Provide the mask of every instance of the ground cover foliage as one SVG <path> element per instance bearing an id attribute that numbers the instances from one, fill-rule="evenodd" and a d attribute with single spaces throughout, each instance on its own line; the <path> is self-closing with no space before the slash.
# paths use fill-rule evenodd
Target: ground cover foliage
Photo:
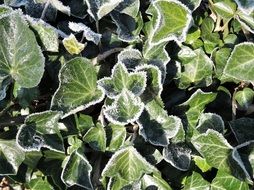
<path id="1" fill-rule="evenodd" d="M 124 189 L 195 190 L 251 190 L 253 185 L 254 153 L 254 93 L 253 89 L 254 77 L 254 0 L 76 0 L 62 1 L 58 0 L 0 0 L 0 157 L 0 166 L 1 188 L 42 190 L 55 189 L 108 189 L 117 190 Z"/>

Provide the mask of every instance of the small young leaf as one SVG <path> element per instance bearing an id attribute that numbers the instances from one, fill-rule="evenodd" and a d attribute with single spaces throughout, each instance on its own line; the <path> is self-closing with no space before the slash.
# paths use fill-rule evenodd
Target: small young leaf
<path id="1" fill-rule="evenodd" d="M 199 156 L 192 156 L 195 163 L 203 173 L 208 171 L 211 170 L 212 167 L 205 161 L 207 160 Z"/>
<path id="2" fill-rule="evenodd" d="M 52 190 L 53 188 L 48 181 L 44 179 L 44 180 L 41 178 L 34 178 L 36 179 L 32 179 L 28 184 L 29 188 L 32 190 L 42 190 L 40 189 L 47 190 Z"/>
<path id="3" fill-rule="evenodd" d="M 223 72 L 226 76 L 232 77 L 236 79 L 241 80 L 252 82 L 254 82 L 254 77 L 253 73 L 254 65 L 254 44 L 249 42 L 245 42 L 237 45 L 235 47 L 231 54 L 230 58 L 228 60 Z"/>
<path id="4" fill-rule="evenodd" d="M 90 146 L 97 151 L 100 151 L 105 152 L 106 148 L 106 133 L 104 127 L 99 123 L 97 123 L 95 127 L 90 128 L 84 136 L 83 138 L 84 142 L 90 143 L 89 144 Z"/>
<path id="5" fill-rule="evenodd" d="M 202 176 L 198 173 L 197 172 L 193 172 L 191 176 L 188 176 L 185 182 L 184 183 L 184 189 L 182 190 L 210 190 L 210 183 L 208 181 L 204 180 Z"/>
<path id="6" fill-rule="evenodd" d="M 250 105 L 252 104 L 254 96 L 254 91 L 252 89 L 248 88 L 244 88 L 243 90 L 239 91 L 235 94 L 235 100 L 237 101 L 238 105 L 238 109 L 243 110 L 247 110 Z"/>
<path id="7" fill-rule="evenodd" d="M 144 105 L 140 98 L 135 96 L 132 92 L 124 90 L 116 100 L 114 101 L 112 105 L 106 107 L 104 111 L 105 116 L 108 120 L 114 124 L 124 125 L 129 123 L 134 122 L 139 118 L 144 108 Z"/>
<path id="8" fill-rule="evenodd" d="M 63 39 L 63 44 L 65 48 L 71 55 L 75 54 L 79 54 L 80 53 L 84 50 L 85 46 L 85 45 L 77 41 L 76 37 L 72 34 L 70 36 Z"/>
<path id="9" fill-rule="evenodd" d="M 71 186 L 76 185 L 82 188 L 92 190 L 93 188 L 90 177 L 91 175 L 92 167 L 89 163 L 88 161 L 83 154 L 81 150 L 78 150 L 74 152 L 66 159 L 63 166 L 63 170 L 61 176 L 62 181 L 68 186 Z"/>
<path id="10" fill-rule="evenodd" d="M 77 112 L 85 109 L 92 105 L 93 105 L 101 101 L 104 97 L 104 91 L 98 88 L 96 84 L 97 80 L 97 75 L 96 71 L 94 67 L 88 59 L 78 57 L 73 59 L 68 62 L 61 68 L 59 76 L 60 84 L 52 99 L 51 108 L 55 110 L 59 110 L 63 111 L 65 115 L 62 117 L 66 117 Z"/>
<path id="11" fill-rule="evenodd" d="M 145 72 L 136 72 L 128 73 L 127 69 L 124 64 L 120 63 L 117 63 L 113 68 L 111 77 L 106 77 L 98 81 L 98 84 L 104 89 L 107 96 L 111 98 L 115 98 L 119 96 L 123 90 L 128 90 L 134 94 L 135 96 L 139 96 L 144 92 L 146 85 L 146 76 Z"/>
<path id="12" fill-rule="evenodd" d="M 19 11 L 13 11 L 9 14 L 3 14 L 0 18 L 0 33 L 3 35 L 0 35 L 0 67 L 1 77 L 7 76 L 11 76 L 21 87 L 30 88 L 34 87 L 38 85 L 43 75 L 44 71 L 44 58 L 33 33 L 29 28 L 26 23 Z"/>
<path id="13" fill-rule="evenodd" d="M 2 140 L 1 138 L 0 143 L 0 175 L 16 175 L 18 171 L 18 169 L 21 164 L 25 159 L 25 153 L 17 146 L 15 141 L 13 140 Z"/>
<path id="14" fill-rule="evenodd" d="M 59 130 L 58 121 L 60 117 L 61 116 L 59 112 L 50 111 L 46 111 L 44 112 L 32 114 L 27 117 L 25 121 L 25 124 L 22 125 L 19 130 L 16 137 L 17 143 L 20 147 L 22 149 L 25 151 L 39 151 L 42 147 L 51 149 L 52 150 L 63 152 L 64 150 L 63 144 L 63 140 Z"/>
<path id="15" fill-rule="evenodd" d="M 77 32 L 83 32 L 83 36 L 89 41 L 91 41 L 95 43 L 97 45 L 98 45 L 101 39 L 102 35 L 94 32 L 87 26 L 82 23 L 79 23 L 69 22 L 69 27 L 72 31 Z"/>

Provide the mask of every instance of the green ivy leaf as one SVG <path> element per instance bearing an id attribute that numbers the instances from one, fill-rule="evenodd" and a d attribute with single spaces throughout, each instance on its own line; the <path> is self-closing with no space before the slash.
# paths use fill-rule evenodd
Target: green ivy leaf
<path id="1" fill-rule="evenodd" d="M 105 77 L 99 80 L 98 83 L 105 91 L 106 95 L 111 98 L 116 98 L 124 90 L 128 90 L 134 94 L 136 96 L 140 96 L 144 91 L 146 87 L 146 73 L 144 72 L 136 72 L 128 73 L 127 69 L 124 64 L 120 63 L 117 63 L 113 68 L 111 77 Z"/>
<path id="2" fill-rule="evenodd" d="M 231 77 L 235 78 L 234 79 L 247 81 L 252 82 L 254 81 L 254 76 L 252 72 L 254 63 L 254 44 L 252 43 L 247 42 L 236 45 L 235 47 L 231 54 L 230 58 L 228 60 L 223 72 L 224 75 Z"/>
<path id="3" fill-rule="evenodd" d="M 224 19 L 229 20 L 233 18 L 235 14 L 237 6 L 236 6 L 235 2 L 234 2 L 230 0 L 225 0 L 223 1 L 215 1 L 214 5 L 213 3 L 212 6 L 212 7 L 217 14 L 218 15 Z"/>
<path id="4" fill-rule="evenodd" d="M 25 154 L 16 144 L 15 140 L 2 140 L 1 138 L 0 143 L 0 175 L 16 175 L 18 171 L 18 169 L 21 164 L 25 159 Z"/>
<path id="5" fill-rule="evenodd" d="M 145 109 L 138 120 L 138 124 L 140 128 L 139 132 L 143 137 L 144 139 L 154 145 L 159 146 L 167 146 L 169 143 L 169 139 L 175 137 L 182 125 L 181 121 L 178 117 L 174 116 L 168 116 L 167 112 L 154 100 L 146 104 Z"/>
<path id="6" fill-rule="evenodd" d="M 11 76 L 21 87 L 30 88 L 34 87 L 38 85 L 43 75 L 44 71 L 44 58 L 34 36 L 33 32 L 29 28 L 27 24 L 19 11 L 12 11 L 11 13 L 0 16 L 0 33 L 2 34 L 0 37 L 0 67 L 1 77 Z"/>
<path id="7" fill-rule="evenodd" d="M 162 177 L 155 175 L 152 176 L 150 175 L 145 174 L 142 178 L 141 181 L 142 185 L 142 189 L 157 188 L 159 190 L 172 190 L 172 189 L 166 181 L 162 179 Z"/>
<path id="8" fill-rule="evenodd" d="M 118 56 L 118 62 L 122 63 L 124 64 L 126 68 L 131 70 L 132 68 L 133 70 L 138 66 L 139 66 L 143 64 L 143 59 L 142 55 L 140 51 L 136 49 L 125 49 L 119 53 Z"/>
<path id="9" fill-rule="evenodd" d="M 40 189 L 47 190 L 52 190 L 53 188 L 47 181 L 42 178 L 34 178 L 36 179 L 32 179 L 28 184 L 28 185 L 31 190 L 42 190 Z"/>
<path id="10" fill-rule="evenodd" d="M 20 146 L 20 148 L 26 151 L 39 151 L 42 147 L 57 151 L 64 152 L 63 141 L 62 137 L 59 130 L 59 125 L 58 120 L 59 120 L 61 116 L 59 112 L 51 111 L 46 111 L 44 112 L 32 114 L 27 117 L 25 121 L 25 124 L 22 125 L 19 130 L 16 137 L 18 145 Z"/>
<path id="11" fill-rule="evenodd" d="M 202 1 L 203 0 L 178 0 L 187 6 L 191 11 L 195 11 L 200 5 Z"/>
<path id="12" fill-rule="evenodd" d="M 199 156 L 194 155 L 196 156 L 192 156 L 195 163 L 203 173 L 207 172 L 207 171 L 211 170 L 212 167 L 205 161 L 207 160 Z"/>
<path id="13" fill-rule="evenodd" d="M 237 152 L 233 157 L 232 154 L 233 148 L 220 133 L 211 129 L 208 129 L 206 133 L 202 134 L 199 135 L 192 139 L 192 143 L 194 146 L 198 151 L 206 160 L 209 165 L 233 175 L 243 179 L 247 176 L 248 178 L 248 175 L 241 161 L 238 157 Z"/>
<path id="14" fill-rule="evenodd" d="M 182 117 L 185 117 L 185 121 L 187 118 L 187 124 L 191 127 L 195 127 L 198 121 L 198 119 L 201 113 L 203 113 L 204 110 L 206 105 L 213 101 L 216 97 L 217 94 L 216 93 L 208 92 L 208 93 L 201 91 L 203 90 L 198 89 L 195 93 L 193 93 L 191 97 L 185 102 L 177 106 L 177 110 L 178 110 L 183 114 Z"/>
<path id="15" fill-rule="evenodd" d="M 213 180 L 211 184 L 211 190 L 219 190 L 217 189 L 224 190 L 233 190 L 238 189 L 245 190 L 249 190 L 249 187 L 247 183 L 238 179 L 231 175 L 220 170 L 219 170 L 216 176 Z"/>
<path id="16" fill-rule="evenodd" d="M 243 110 L 247 110 L 250 105 L 252 104 L 254 96 L 254 91 L 252 89 L 248 88 L 244 88 L 243 90 L 239 91 L 235 94 L 235 100 L 237 101 L 238 105 L 238 109 Z"/>
<path id="17" fill-rule="evenodd" d="M 183 89 L 188 87 L 191 85 L 195 85 L 196 87 L 200 87 L 209 86 L 212 82 L 213 67 L 214 67 L 213 63 L 211 60 L 205 53 L 202 49 L 198 49 L 193 51 L 189 48 L 184 48 L 179 52 L 178 56 L 184 69 L 183 68 L 184 71 L 180 73 L 179 86 L 179 88 Z"/>
<path id="18" fill-rule="evenodd" d="M 58 34 L 55 28 L 53 28 L 53 27 L 42 20 L 40 19 L 35 19 L 31 17 L 27 16 L 26 19 L 28 20 L 29 24 L 33 30 L 35 34 L 38 38 L 41 43 L 42 48 L 46 51 L 54 52 L 58 52 L 59 44 L 58 38 Z"/>
<path id="19" fill-rule="evenodd" d="M 104 111 L 104 114 L 107 119 L 114 124 L 124 125 L 130 123 L 135 122 L 140 116 L 144 108 L 144 105 L 140 98 L 135 96 L 132 92 L 124 90 L 117 99 L 115 99 L 112 105 L 106 107 Z"/>
<path id="20" fill-rule="evenodd" d="M 124 144 L 127 134 L 126 130 L 124 126 L 120 125 L 109 124 L 106 128 L 107 144 L 107 151 L 114 152 L 118 150 Z"/>
<path id="21" fill-rule="evenodd" d="M 144 65 L 136 68 L 136 71 L 139 72 L 145 72 L 147 77 L 146 86 L 145 90 L 141 96 L 142 101 L 145 102 L 149 102 L 153 100 L 154 98 L 159 97 L 161 96 L 162 88 L 163 90 L 162 83 L 162 74 L 158 67 L 153 65 Z"/>
<path id="22" fill-rule="evenodd" d="M 254 13 L 248 14 L 247 14 L 244 12 L 238 11 L 238 15 L 237 19 L 241 24 L 242 28 L 249 31 L 249 32 L 254 33 Z"/>
<path id="23" fill-rule="evenodd" d="M 75 116 L 76 125 L 78 130 L 82 133 L 86 132 L 87 131 L 92 127 L 94 126 L 93 119 L 92 117 L 88 115 L 80 114 L 79 117 Z"/>
<path id="24" fill-rule="evenodd" d="M 196 127 L 197 130 L 201 133 L 205 133 L 208 129 L 212 129 L 219 132 L 219 133 L 223 133 L 225 128 L 224 123 L 222 119 L 218 114 L 212 113 L 202 113 L 199 118 L 199 121 L 197 126 Z"/>
<path id="25" fill-rule="evenodd" d="M 185 182 L 184 183 L 184 189 L 182 190 L 210 190 L 210 183 L 208 181 L 204 180 L 202 176 L 198 173 L 197 172 L 193 172 L 191 176 L 188 176 Z"/>
<path id="26" fill-rule="evenodd" d="M 189 169 L 191 160 L 191 150 L 183 144 L 177 143 L 179 144 L 172 143 L 163 149 L 163 154 L 164 160 L 171 164 L 174 167 L 182 171 L 186 171 Z"/>
<path id="27" fill-rule="evenodd" d="M 123 180 L 125 180 L 130 184 L 135 181 L 139 180 L 142 176 L 144 174 L 148 174 L 152 173 L 157 170 L 144 159 L 137 151 L 134 147 L 130 146 L 128 147 L 127 147 L 117 151 L 110 159 L 105 167 L 102 172 L 102 177 L 120 178 Z"/>
<path id="28" fill-rule="evenodd" d="M 159 44 L 166 41 L 175 40 L 184 41 L 186 36 L 186 34 L 190 24 L 191 18 L 190 10 L 185 6 L 181 3 L 177 1 L 167 0 L 169 1 L 163 0 L 159 0 L 157 1 L 153 1 L 150 6 L 147 13 L 152 15 L 154 20 L 152 20 L 153 26 L 152 31 L 150 31 L 151 36 L 149 37 L 150 41 L 150 43 L 158 45 Z"/>
<path id="29" fill-rule="evenodd" d="M 88 143 L 91 147 L 97 151 L 100 151 L 105 152 L 106 148 L 106 133 L 104 127 L 99 123 L 97 123 L 95 127 L 90 128 L 87 132 L 83 137 L 84 142 Z"/>
<path id="30" fill-rule="evenodd" d="M 102 35 L 94 32 L 87 26 L 82 23 L 79 23 L 69 22 L 69 27 L 72 31 L 77 32 L 83 32 L 83 36 L 89 41 L 91 41 L 95 43 L 97 45 L 99 44 L 101 39 Z"/>
<path id="31" fill-rule="evenodd" d="M 90 0 L 85 0 L 86 3 L 88 7 L 88 13 L 92 16 L 94 20 L 99 20 L 103 17 L 105 16 L 117 7 L 123 0 L 96 0 L 98 1 Z"/>
<path id="32" fill-rule="evenodd" d="M 94 67 L 88 59 L 78 57 L 73 59 L 68 62 L 61 68 L 59 76 L 60 84 L 52 99 L 51 108 L 55 110 L 60 110 L 64 112 L 64 117 L 66 117 L 77 112 L 85 109 L 92 105 L 93 105 L 101 101 L 104 97 L 104 91 L 98 88 L 96 84 L 97 80 L 97 75 L 96 71 Z"/>
<path id="33" fill-rule="evenodd" d="M 70 15 L 70 8 L 69 6 L 65 6 L 60 0 L 49 0 L 50 4 L 56 9 L 61 12 L 67 14 L 69 17 Z M 34 0 L 36 4 L 37 3 L 47 3 L 48 0 Z"/>
<path id="34" fill-rule="evenodd" d="M 71 186 L 76 185 L 82 188 L 92 190 L 93 188 L 90 177 L 91 177 L 92 166 L 90 165 L 88 161 L 83 154 L 80 149 L 73 152 L 69 157 L 68 156 L 64 162 L 63 169 L 61 176 L 62 181 L 68 186 Z"/>

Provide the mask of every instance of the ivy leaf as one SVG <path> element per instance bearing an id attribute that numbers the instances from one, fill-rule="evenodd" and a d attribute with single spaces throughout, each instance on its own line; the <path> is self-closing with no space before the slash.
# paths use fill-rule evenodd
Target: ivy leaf
<path id="1" fill-rule="evenodd" d="M 90 128 L 84 136 L 83 138 L 84 142 L 90 143 L 89 144 L 90 146 L 97 151 L 100 151 L 105 152 L 106 148 L 106 133 L 104 127 L 99 123 L 97 123 L 95 127 Z"/>
<path id="2" fill-rule="evenodd" d="M 243 168 L 243 165 L 240 159 L 237 154 L 233 156 L 232 155 L 233 148 L 220 133 L 209 128 L 205 134 L 201 134 L 192 139 L 192 143 L 194 146 L 198 151 L 206 160 L 209 165 L 233 175 L 243 179 L 248 175 L 246 172 L 245 168 Z"/>
<path id="3" fill-rule="evenodd" d="M 237 19 L 241 24 L 242 28 L 245 28 L 243 29 L 250 31 L 248 32 L 254 33 L 254 15 L 253 13 L 249 14 L 244 13 L 246 12 L 238 11 L 238 17 L 236 17 Z"/>
<path id="4" fill-rule="evenodd" d="M 140 66 L 136 68 L 136 71 L 139 72 L 145 72 L 147 77 L 146 86 L 145 90 L 141 96 L 142 101 L 144 102 L 148 102 L 153 100 L 154 98 L 159 97 L 161 96 L 162 88 L 163 90 L 162 83 L 162 74 L 158 67 L 153 65 L 149 65 L 145 64 L 147 65 Z"/>
<path id="5" fill-rule="evenodd" d="M 85 45 L 77 41 L 76 37 L 72 34 L 71 35 L 63 39 L 63 41 L 62 41 L 65 48 L 71 55 L 78 54 L 79 54 L 84 50 L 85 46 Z"/>
<path id="6" fill-rule="evenodd" d="M 53 27 L 42 20 L 40 19 L 35 19 L 31 17 L 28 16 L 26 17 L 29 23 L 35 34 L 38 38 L 41 43 L 40 45 L 41 45 L 44 50 L 52 52 L 58 52 L 59 45 L 58 38 L 58 34 L 55 28 L 53 28 Z"/>
<path id="7" fill-rule="evenodd" d="M 124 126 L 120 125 L 109 124 L 106 128 L 107 144 L 107 151 L 114 152 L 118 150 L 124 144 L 127 134 L 126 130 Z"/>
<path id="8" fill-rule="evenodd" d="M 233 51 L 232 52 L 230 57 L 228 60 L 223 72 L 226 76 L 232 77 L 238 80 L 242 80 L 252 82 L 254 82 L 254 76 L 252 72 L 254 63 L 254 45 L 253 43 L 245 42 L 246 43 L 242 43 L 235 46 Z"/>
<path id="9" fill-rule="evenodd" d="M 79 23 L 69 22 L 69 27 L 72 31 L 77 32 L 83 32 L 83 36 L 89 41 L 91 41 L 95 43 L 97 45 L 98 45 L 101 39 L 102 35 L 94 32 L 87 26 L 82 23 Z"/>
<path id="10" fill-rule="evenodd" d="M 142 185 L 142 189 L 146 189 L 155 188 L 161 190 L 172 190 L 172 189 L 167 182 L 160 177 L 161 176 L 153 175 L 153 176 L 145 174 L 142 178 L 141 181 Z"/>
<path id="11" fill-rule="evenodd" d="M 0 37 L 0 66 L 1 78 L 4 77 L 11 76 L 21 87 L 30 88 L 34 87 L 38 85 L 43 75 L 44 71 L 44 58 L 34 36 L 33 32 L 29 28 L 27 24 L 19 11 L 13 11 L 9 14 L 3 14 L 0 18 L 0 33 L 2 34 Z"/>
<path id="12" fill-rule="evenodd" d="M 155 20 L 152 20 L 153 26 L 152 31 L 150 31 L 151 35 L 149 38 L 150 39 L 150 43 L 158 45 L 160 43 L 172 40 L 184 41 L 186 36 L 187 31 L 189 27 L 191 20 L 191 15 L 190 11 L 186 6 L 181 3 L 177 1 L 168 0 L 168 1 L 163 0 L 159 0 L 157 1 L 153 1 L 150 6 L 148 10 L 148 14 L 151 14 Z"/>
<path id="13" fill-rule="evenodd" d="M 99 20 L 103 17 L 105 16 L 117 7 L 123 0 L 96 0 L 98 1 L 90 0 L 85 0 L 86 3 L 88 7 L 88 13 L 92 16 L 94 20 Z"/>
<path id="14" fill-rule="evenodd" d="M 229 0 L 225 0 L 227 1 L 216 1 L 214 2 L 216 3 L 212 4 L 212 8 L 214 9 L 217 14 L 218 15 L 222 17 L 223 19 L 228 20 L 232 19 L 234 17 L 236 10 L 237 6 L 236 5 L 233 1 Z"/>
<path id="15" fill-rule="evenodd" d="M 92 127 L 94 126 L 93 119 L 91 116 L 82 114 L 81 115 L 80 113 L 78 118 L 75 116 L 76 125 L 78 130 L 82 133 L 86 132 L 87 131 Z"/>
<path id="16" fill-rule="evenodd" d="M 2 140 L 1 138 L 0 143 L 0 164 L 1 162 L 0 169 L 0 175 L 16 175 L 18 171 L 18 169 L 21 164 L 25 159 L 25 154 L 16 144 L 15 140 Z"/>
<path id="17" fill-rule="evenodd" d="M 174 167 L 182 171 L 186 171 L 189 169 L 191 160 L 191 150 L 183 144 L 177 143 L 179 144 L 177 144 L 172 143 L 163 149 L 163 154 L 164 160 L 171 164 Z"/>
<path id="18" fill-rule="evenodd" d="M 193 172 L 191 176 L 188 176 L 185 182 L 184 183 L 184 189 L 182 190 L 210 190 L 210 183 L 208 181 L 204 180 L 202 176 L 198 173 L 197 172 Z"/>
<path id="19" fill-rule="evenodd" d="M 12 7 L 20 7 L 26 5 L 26 4 L 28 0 L 4 0 L 4 4 Z"/>
<path id="20" fill-rule="evenodd" d="M 180 0 L 180 2 L 181 2 L 187 6 L 191 11 L 195 11 L 200 5 L 202 1 L 203 0 Z"/>
<path id="21" fill-rule="evenodd" d="M 189 53 L 190 57 L 187 52 L 191 51 L 193 51 L 189 48 L 185 48 L 180 51 L 178 55 L 180 60 L 181 60 L 182 66 L 184 71 L 180 73 L 179 86 L 179 88 L 183 89 L 188 87 L 191 85 L 195 85 L 193 86 L 200 87 L 209 86 L 212 82 L 213 67 L 214 67 L 213 63 L 211 60 L 205 53 L 202 49 L 199 49 L 195 50 L 191 53 Z"/>
<path id="22" fill-rule="evenodd" d="M 217 94 L 215 93 L 208 92 L 208 93 L 201 91 L 203 90 L 198 89 L 195 93 L 193 93 L 191 97 L 185 102 L 179 105 L 178 105 L 176 109 L 184 115 L 181 116 L 190 127 L 195 127 L 198 121 L 198 119 L 201 113 L 203 113 L 204 110 L 206 105 L 213 101 L 216 97 Z"/>
<path id="23" fill-rule="evenodd" d="M 199 156 L 194 155 L 196 156 L 192 156 L 195 163 L 195 166 L 196 164 L 203 173 L 204 173 L 210 170 L 211 170 L 212 167 L 205 161 L 207 160 Z"/>
<path id="24" fill-rule="evenodd" d="M 32 190 L 42 190 L 40 189 L 47 190 L 52 190 L 53 188 L 47 181 L 42 179 L 43 178 L 34 178 L 36 179 L 32 179 L 28 184 L 29 188 Z"/>
<path id="25" fill-rule="evenodd" d="M 113 68 L 111 77 L 105 77 L 99 80 L 98 83 L 105 91 L 106 95 L 111 98 L 116 98 L 124 90 L 128 90 L 134 94 L 135 96 L 139 96 L 144 92 L 146 85 L 146 76 L 145 72 L 138 72 L 128 73 L 127 69 L 124 64 L 120 63 L 117 63 Z"/>
<path id="26" fill-rule="evenodd" d="M 223 133 L 225 128 L 224 123 L 222 119 L 218 114 L 212 113 L 202 113 L 199 118 L 199 122 L 196 128 L 200 133 L 205 133 L 208 129 L 212 129 L 219 132 L 219 133 Z"/>
<path id="27" fill-rule="evenodd" d="M 247 110 L 252 103 L 253 101 L 254 95 L 254 91 L 252 89 L 248 88 L 244 88 L 243 90 L 239 91 L 235 94 L 235 100 L 237 101 L 238 105 L 238 109 L 243 110 Z"/>
<path id="28" fill-rule="evenodd" d="M 219 189 L 224 190 L 232 190 L 236 189 L 247 190 L 249 189 L 248 183 L 245 182 L 238 179 L 231 175 L 220 170 L 219 170 L 216 176 L 213 180 L 211 184 L 211 190 L 215 190 Z"/>
<path id="29" fill-rule="evenodd" d="M 240 10 L 243 10 L 241 11 L 248 13 L 246 14 L 250 14 L 254 9 L 254 2 L 251 0 L 235 0 L 235 1 L 237 4 Z"/>
<path id="30" fill-rule="evenodd" d="M 68 186 L 71 186 L 76 185 L 82 188 L 92 190 L 93 188 L 90 177 L 91 175 L 92 167 L 89 163 L 88 161 L 83 154 L 80 149 L 79 149 L 74 152 L 68 157 L 66 159 L 64 162 L 63 169 L 61 176 L 62 181 Z"/>
<path id="31" fill-rule="evenodd" d="M 128 182 L 131 183 L 138 180 L 142 177 L 143 174 L 148 174 L 152 173 L 157 170 L 144 159 L 137 151 L 134 147 L 130 146 L 128 147 L 127 147 L 117 151 L 110 159 L 105 167 L 102 172 L 102 177 L 119 178 Z"/>
<path id="32" fill-rule="evenodd" d="M 37 113 L 29 115 L 26 119 L 25 122 L 20 128 L 17 134 L 16 140 L 21 149 L 27 151 L 40 151 L 41 147 L 48 148 L 59 152 L 63 152 L 64 150 L 63 144 L 63 140 L 59 130 L 59 126 L 58 121 L 59 120 L 61 116 L 59 112 L 51 111 L 44 111 L 46 112 Z"/>
<path id="33" fill-rule="evenodd" d="M 139 66 L 143 63 L 143 59 L 142 55 L 140 51 L 136 49 L 125 49 L 119 53 L 118 56 L 118 62 L 123 63 L 127 69 L 132 70 L 130 69 L 134 70 L 137 66 Z"/>
<path id="34" fill-rule="evenodd" d="M 50 4 L 56 9 L 61 12 L 68 15 L 69 17 L 70 15 L 70 8 L 69 6 L 65 6 L 60 0 L 49 0 Z M 47 3 L 48 0 L 33 0 L 37 3 Z"/>
<path id="35" fill-rule="evenodd" d="M 78 57 L 73 59 L 68 62 L 61 68 L 59 76 L 60 84 L 52 99 L 51 108 L 55 110 L 60 110 L 64 112 L 64 117 L 66 117 L 77 112 L 85 109 L 92 105 L 93 105 L 101 101 L 104 97 L 104 91 L 98 88 L 96 84 L 97 80 L 97 75 L 96 71 L 94 67 L 88 59 Z"/>
<path id="36" fill-rule="evenodd" d="M 243 117 L 232 121 L 230 121 L 230 126 L 237 140 L 240 144 L 249 141 L 254 140 L 254 134 L 252 133 L 254 126 L 254 119 L 250 118 Z"/>
<path id="37" fill-rule="evenodd" d="M 159 146 L 167 146 L 169 143 L 169 139 L 175 137 L 182 125 L 181 121 L 178 117 L 174 116 L 168 116 L 167 112 L 155 101 L 150 101 L 152 102 L 147 103 L 143 112 L 137 122 L 140 128 L 139 132 L 142 137 L 147 141 L 154 145 Z"/>
<path id="38" fill-rule="evenodd" d="M 118 98 L 114 101 L 112 105 L 106 107 L 104 111 L 104 114 L 107 119 L 114 124 L 123 125 L 134 122 L 139 118 L 144 108 L 144 105 L 140 98 L 135 96 L 132 92 L 124 90 Z"/>

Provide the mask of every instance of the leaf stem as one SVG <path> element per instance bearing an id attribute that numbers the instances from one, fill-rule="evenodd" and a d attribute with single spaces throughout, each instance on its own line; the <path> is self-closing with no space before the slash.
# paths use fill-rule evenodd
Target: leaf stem
<path id="1" fill-rule="evenodd" d="M 95 58 L 94 58 L 92 62 L 93 62 L 93 65 L 96 65 L 100 62 L 104 60 L 111 55 L 118 52 L 122 51 L 124 48 L 113 48 L 115 49 L 110 49 L 110 50 L 103 52 L 105 53 L 100 54 Z"/>
<path id="2" fill-rule="evenodd" d="M 45 5 L 42 13 L 40 19 L 42 19 L 43 20 L 46 14 L 46 12 L 50 3 L 50 0 L 47 0 L 46 4 Z"/>
<path id="3" fill-rule="evenodd" d="M 0 117 L 4 115 L 14 104 L 13 100 L 12 102 L 11 100 L 6 106 L 0 113 Z"/>

